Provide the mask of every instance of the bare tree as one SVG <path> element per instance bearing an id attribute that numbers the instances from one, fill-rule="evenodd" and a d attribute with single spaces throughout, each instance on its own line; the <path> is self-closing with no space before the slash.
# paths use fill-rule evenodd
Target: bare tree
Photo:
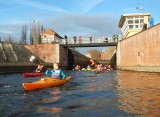
<path id="1" fill-rule="evenodd" d="M 40 24 L 38 20 L 38 25 L 35 21 L 32 25 L 32 32 L 33 44 L 40 44 L 41 42 L 41 35 L 40 34 L 42 30 Z"/>
<path id="2" fill-rule="evenodd" d="M 38 36 L 37 34 L 38 40 L 38 44 L 41 44 L 41 33 L 43 29 L 43 25 L 42 27 L 39 22 L 38 20 Z"/>
<path id="3" fill-rule="evenodd" d="M 27 39 L 26 35 L 27 37 L 27 24 L 23 25 L 25 26 L 22 26 L 21 36 L 21 40 L 20 43 L 22 44 L 26 44 Z"/>
<path id="4" fill-rule="evenodd" d="M 8 35 L 8 36 L 4 38 L 4 42 L 13 43 L 14 42 L 13 39 L 13 37 L 12 39 L 10 35 Z"/>

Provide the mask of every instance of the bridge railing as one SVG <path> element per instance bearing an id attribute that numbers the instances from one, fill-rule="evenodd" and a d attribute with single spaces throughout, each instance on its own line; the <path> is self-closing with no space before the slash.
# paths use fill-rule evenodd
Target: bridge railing
<path id="1" fill-rule="evenodd" d="M 74 39 L 69 38 L 71 39 L 61 39 L 63 40 L 59 43 L 63 44 L 67 44 L 65 43 L 70 44 L 83 44 L 96 43 L 116 43 L 117 41 L 117 39 L 112 40 L 114 39 L 110 38 L 109 37 L 107 41 L 106 38 L 102 37 L 103 38 L 95 37 L 94 39 L 93 37 L 91 41 L 90 38 L 80 38 L 82 39 L 78 38 L 76 40 Z"/>

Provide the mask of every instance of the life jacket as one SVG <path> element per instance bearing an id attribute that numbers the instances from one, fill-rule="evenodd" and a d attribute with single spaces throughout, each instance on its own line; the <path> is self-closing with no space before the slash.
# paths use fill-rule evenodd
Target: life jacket
<path id="1" fill-rule="evenodd" d="M 41 72 L 42 70 L 37 68 L 36 71 L 37 72 Z"/>
<path id="2" fill-rule="evenodd" d="M 52 73 L 52 77 L 55 78 L 61 78 L 60 73 L 61 73 L 61 69 L 52 70 L 55 72 Z"/>

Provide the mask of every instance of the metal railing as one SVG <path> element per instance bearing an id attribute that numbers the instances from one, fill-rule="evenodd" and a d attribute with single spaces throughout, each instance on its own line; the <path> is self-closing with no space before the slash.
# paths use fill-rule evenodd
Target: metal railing
<path id="1" fill-rule="evenodd" d="M 99 37 L 95 37 L 91 39 L 89 38 L 80 38 L 82 39 L 79 38 L 75 39 L 71 38 L 67 39 L 61 39 L 63 40 L 59 43 L 62 44 L 67 44 L 65 43 L 70 44 L 87 44 L 94 43 L 92 44 L 97 43 L 115 43 L 119 40 L 115 39 L 102 37 L 101 38 Z"/>

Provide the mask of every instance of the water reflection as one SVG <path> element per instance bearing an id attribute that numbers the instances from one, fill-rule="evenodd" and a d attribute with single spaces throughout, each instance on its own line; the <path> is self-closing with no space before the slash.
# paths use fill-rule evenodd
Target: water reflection
<path id="1" fill-rule="evenodd" d="M 73 76 L 70 82 L 64 85 L 60 86 L 47 88 L 31 91 L 24 91 L 21 83 L 28 81 L 35 81 L 41 78 L 38 77 L 36 78 L 25 79 L 22 74 L 18 74 L 0 75 L 0 101 L 1 99 L 0 108 L 0 117 L 14 116 L 19 117 L 24 116 L 35 117 L 33 116 L 44 117 L 51 117 L 49 116 L 58 117 L 105 117 L 113 117 L 136 116 L 151 116 L 156 117 L 160 116 L 160 74 L 156 73 L 133 72 L 125 71 L 120 71 L 112 70 L 105 73 L 100 74 L 96 74 L 91 72 L 75 71 L 67 71 L 67 74 Z"/>
<path id="2" fill-rule="evenodd" d="M 60 113 L 62 109 L 63 108 L 55 107 L 54 104 L 56 103 L 60 100 L 62 96 L 60 96 L 61 92 L 60 88 L 58 87 L 54 87 L 56 88 L 50 88 L 49 95 L 48 97 L 44 98 L 41 100 L 41 104 L 38 106 L 37 111 L 37 112 L 42 113 L 51 113 L 51 115 L 56 115 Z"/>
<path id="3" fill-rule="evenodd" d="M 37 112 L 41 113 L 45 113 L 43 112 L 47 113 L 51 113 L 51 115 L 55 115 L 54 116 L 58 114 L 62 111 L 62 109 L 57 107 L 38 107 Z"/>
<path id="4" fill-rule="evenodd" d="M 118 80 L 118 84 L 117 88 L 118 90 L 118 94 L 119 108 L 124 111 L 128 113 L 138 114 L 147 115 L 147 116 L 151 115 L 156 116 L 160 115 L 160 80 L 159 78 L 160 74 L 156 73 L 152 73 L 134 72 L 119 72 L 117 73 L 119 77 Z"/>

